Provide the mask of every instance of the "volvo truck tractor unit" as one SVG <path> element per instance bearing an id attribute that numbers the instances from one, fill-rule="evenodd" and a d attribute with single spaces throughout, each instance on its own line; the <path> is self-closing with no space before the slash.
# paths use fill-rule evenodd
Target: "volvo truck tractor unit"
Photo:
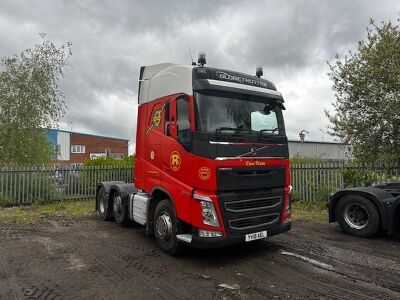
<path id="1" fill-rule="evenodd" d="M 136 146 L 136 157 L 133 183 L 115 182 L 100 182 L 96 191 L 96 208 L 103 220 L 114 219 L 117 223 L 136 222 L 146 227 L 146 234 L 154 235 L 157 245 L 168 254 L 177 254 L 184 245 L 202 248 L 211 248 L 253 241 L 288 231 L 291 227 L 289 153 L 282 112 L 285 108 L 282 95 L 271 82 L 262 78 L 262 68 L 257 67 L 256 76 L 205 66 L 205 54 L 200 54 L 199 64 L 183 65 L 164 63 L 140 68 Z"/>

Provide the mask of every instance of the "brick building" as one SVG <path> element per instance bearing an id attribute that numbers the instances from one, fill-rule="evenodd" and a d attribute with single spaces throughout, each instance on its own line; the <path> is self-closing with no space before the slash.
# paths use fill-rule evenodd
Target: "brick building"
<path id="1" fill-rule="evenodd" d="M 61 166 L 74 166 L 82 164 L 86 160 L 98 157 L 111 156 L 118 159 L 128 156 L 128 140 L 124 139 L 82 133 L 53 129 L 48 129 L 48 138 L 49 140 L 57 151 L 58 155 L 54 159 L 55 163 Z"/>

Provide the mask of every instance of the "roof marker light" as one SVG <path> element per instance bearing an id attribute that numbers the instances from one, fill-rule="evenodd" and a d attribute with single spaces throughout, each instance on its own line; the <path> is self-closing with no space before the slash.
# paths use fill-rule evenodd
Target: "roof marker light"
<path id="1" fill-rule="evenodd" d="M 263 66 L 257 66 L 256 69 L 256 77 L 261 78 L 259 77 L 263 76 Z"/>
<path id="2" fill-rule="evenodd" d="M 200 52 L 198 56 L 198 61 L 199 65 L 204 66 L 206 63 L 206 53 L 204 52 Z"/>

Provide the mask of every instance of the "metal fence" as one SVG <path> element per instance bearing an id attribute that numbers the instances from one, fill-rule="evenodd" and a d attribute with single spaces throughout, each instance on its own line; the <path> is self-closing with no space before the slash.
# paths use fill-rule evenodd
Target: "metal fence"
<path id="1" fill-rule="evenodd" d="M 0 206 L 34 203 L 35 202 L 45 202 L 59 200 L 79 198 L 90 198 L 95 196 L 96 188 L 96 184 L 101 181 L 119 181 L 132 182 L 133 176 L 133 170 L 132 166 L 92 166 L 88 167 L 68 168 L 45 168 L 41 167 L 31 168 L 0 168 Z"/>
<path id="2" fill-rule="evenodd" d="M 291 166 L 291 180 L 293 187 L 293 194 L 296 199 L 312 202 L 321 201 L 325 201 L 330 193 L 346 187 L 369 186 L 389 183 L 394 182 L 400 182 L 400 164 L 388 164 L 343 162 L 329 162 L 318 164 L 296 164 Z"/>
<path id="3" fill-rule="evenodd" d="M 118 181 L 133 182 L 133 166 L 96 166 L 94 167 L 66 168 L 0 168 L 0 206 L 23 204 L 78 198 L 90 198 L 95 196 L 96 184 L 101 181 Z M 364 164 L 337 162 L 328 162 L 319 164 L 296 164 L 291 166 L 291 182 L 293 186 L 294 199 L 313 202 L 326 200 L 330 193 L 345 187 L 358 186 L 366 186 L 394 182 L 400 182 L 400 164 L 391 165 L 375 164 Z"/>

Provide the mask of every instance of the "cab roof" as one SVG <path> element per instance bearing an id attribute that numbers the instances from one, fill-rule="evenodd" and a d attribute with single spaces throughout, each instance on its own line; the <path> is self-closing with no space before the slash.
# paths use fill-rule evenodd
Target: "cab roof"
<path id="1" fill-rule="evenodd" d="M 188 65 L 183 65 L 168 63 L 159 64 L 141 67 L 140 71 L 138 103 L 144 103 L 166 96 L 179 93 L 184 93 L 189 95 L 193 95 L 193 81 L 206 81 L 211 84 L 214 84 L 230 86 L 234 85 L 237 89 L 251 89 L 280 96 L 280 92 L 276 92 L 276 86 L 270 81 L 247 74 L 228 70 L 209 67 Z"/>

